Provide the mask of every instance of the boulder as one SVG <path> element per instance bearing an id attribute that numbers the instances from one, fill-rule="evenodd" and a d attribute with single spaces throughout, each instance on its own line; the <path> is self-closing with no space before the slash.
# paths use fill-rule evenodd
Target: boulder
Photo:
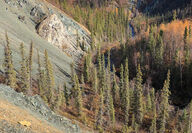
<path id="1" fill-rule="evenodd" d="M 36 5 L 38 6 L 33 7 L 30 12 L 30 14 L 32 18 L 33 21 L 38 24 L 39 23 L 48 16 L 47 15 L 47 14 L 45 10 L 41 5 Z"/>
<path id="2" fill-rule="evenodd" d="M 37 29 L 37 33 L 43 38 L 45 39 L 50 43 L 56 46 L 65 52 L 72 57 L 77 61 L 80 59 L 83 54 L 83 50 L 85 50 L 80 47 L 82 42 L 83 43 L 84 43 L 81 36 L 79 36 L 80 45 L 77 45 L 77 29 L 75 33 L 75 29 L 72 26 L 64 25 L 60 18 L 55 14 L 52 15 L 48 17 L 40 23 Z M 86 46 L 87 48 L 88 44 L 85 44 Z"/>
<path id="3" fill-rule="evenodd" d="M 41 22 L 37 30 L 38 34 L 49 42 L 61 48 L 64 44 L 64 36 L 63 34 L 65 30 L 64 27 L 62 23 L 54 13 L 53 15 L 52 15 L 44 20 L 44 21 Z"/>

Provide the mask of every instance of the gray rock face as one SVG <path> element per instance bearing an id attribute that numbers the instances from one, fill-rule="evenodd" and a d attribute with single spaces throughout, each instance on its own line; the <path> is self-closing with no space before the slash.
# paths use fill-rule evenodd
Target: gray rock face
<path id="1" fill-rule="evenodd" d="M 14 104 L 29 111 L 35 116 L 46 121 L 57 128 L 64 131 L 66 133 L 81 133 L 79 126 L 75 124 L 72 124 L 71 120 L 68 119 L 64 117 L 58 115 L 51 111 L 48 106 L 45 105 L 41 98 L 37 95 L 31 97 L 23 95 L 23 93 L 18 93 L 16 92 L 11 88 L 7 86 L 3 85 L 0 84 L 0 98 L 1 98 L 5 99 Z M 14 130 L 13 126 L 12 128 L 7 124 L 8 127 L 10 127 L 10 130 Z M 0 123 L 1 125 L 1 121 Z M 21 130 L 22 132 L 22 129 Z"/>
<path id="2" fill-rule="evenodd" d="M 40 0 L 0 0 L 0 61 L 0 70 L 3 71 L 2 62 L 3 64 L 3 58 L 5 39 L 5 31 L 7 31 L 10 41 L 12 51 L 13 55 L 14 65 L 19 72 L 20 66 L 20 53 L 19 46 L 22 41 L 26 50 L 26 56 L 28 53 L 29 45 L 32 40 L 34 44 L 34 56 L 32 74 L 36 79 L 37 69 L 37 56 L 36 49 L 39 49 L 40 55 L 43 62 L 44 51 L 46 49 L 48 52 L 49 57 L 53 65 L 56 82 L 57 85 L 61 84 L 65 81 L 68 87 L 70 87 L 71 67 L 69 66 L 73 63 L 76 67 L 81 58 L 84 52 L 80 47 L 77 47 L 77 31 L 78 31 L 81 45 L 84 39 L 86 49 L 88 49 L 90 42 L 91 42 L 90 37 L 90 33 L 86 29 L 64 13 L 50 4 L 44 1 Z M 45 38 L 38 34 L 37 30 L 40 25 L 46 25 L 45 23 L 52 15 L 57 16 L 56 22 L 52 21 L 47 24 L 54 24 L 47 28 L 49 28 L 51 32 L 47 34 L 48 33 L 44 30 L 41 31 L 42 34 L 52 35 L 51 40 Z M 56 30 L 60 30 L 57 25 L 61 26 L 61 33 Z M 63 46 L 63 50 L 57 46 Z M 59 41 L 59 44 L 55 43 Z M 59 33 L 59 35 L 56 34 Z"/>
<path id="3" fill-rule="evenodd" d="M 76 42 L 77 40 L 77 31 L 70 29 L 67 26 L 63 25 L 62 21 L 57 17 L 58 16 L 54 14 L 48 17 L 40 23 L 39 27 L 38 27 L 37 31 L 40 36 L 45 39 L 52 44 L 56 46 L 60 49 L 61 49 L 69 55 L 73 57 L 75 58 L 73 59 L 78 59 L 75 57 L 81 57 L 83 53 L 83 52 L 79 46 L 78 46 Z M 74 35 L 70 35 L 71 32 Z M 88 44 L 87 47 L 88 49 Z"/>

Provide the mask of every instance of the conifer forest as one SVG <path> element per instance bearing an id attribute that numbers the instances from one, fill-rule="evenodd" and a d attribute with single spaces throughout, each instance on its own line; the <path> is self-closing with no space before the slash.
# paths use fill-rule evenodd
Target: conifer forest
<path id="1" fill-rule="evenodd" d="M 0 67 L 0 84 L 4 84 L 11 87 L 17 92 L 29 96 L 39 95 L 44 102 L 51 110 L 60 115 L 78 122 L 83 127 L 90 128 L 93 132 L 104 133 L 192 133 L 192 18 L 192 0 L 46 0 L 46 2 L 52 5 L 60 11 L 64 13 L 87 31 L 88 38 L 82 37 L 82 32 L 76 29 L 73 37 L 75 49 L 65 53 L 65 47 L 72 48 L 67 45 L 60 47 L 60 54 L 66 54 L 68 59 L 74 57 L 70 55 L 72 52 L 77 53 L 81 50 L 83 54 L 72 61 L 69 68 L 66 68 L 68 80 L 61 79 L 57 74 L 59 70 L 54 68 L 58 67 L 53 58 L 52 54 L 57 55 L 56 51 L 51 53 L 49 47 L 40 50 L 32 37 L 26 46 L 22 41 L 17 45 L 19 58 L 15 61 L 14 56 L 15 43 L 12 39 L 10 31 L 4 31 L 0 35 L 4 42 L 0 44 L 3 48 L 1 59 L 2 63 L 2 67 Z M 46 21 L 46 18 L 42 18 L 36 25 L 41 25 L 41 21 Z M 54 34 L 50 37 L 54 40 Z"/>

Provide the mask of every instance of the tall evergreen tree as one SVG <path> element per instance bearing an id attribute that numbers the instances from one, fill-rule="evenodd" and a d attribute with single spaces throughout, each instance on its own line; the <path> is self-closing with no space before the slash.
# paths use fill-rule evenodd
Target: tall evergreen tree
<path id="1" fill-rule="evenodd" d="M 124 69 L 122 64 L 121 63 L 120 74 L 120 83 L 119 87 L 120 85 L 119 94 L 121 105 L 123 103 L 123 97 L 124 83 Z M 121 107 L 122 107 L 123 106 L 121 106 Z"/>
<path id="2" fill-rule="evenodd" d="M 191 31 L 192 33 L 191 28 L 191 24 L 189 27 L 189 38 L 191 38 Z"/>
<path id="3" fill-rule="evenodd" d="M 38 80 L 37 78 L 39 93 L 40 95 L 45 102 L 48 103 L 47 94 L 48 92 L 46 84 L 47 84 L 46 77 L 46 75 L 45 70 L 42 69 L 42 65 L 39 53 L 39 51 L 37 48 L 37 53 L 38 67 Z M 29 69 L 27 71 L 29 76 Z M 29 68 L 28 66 L 27 68 Z M 28 64 L 28 61 L 27 62 Z"/>
<path id="4" fill-rule="evenodd" d="M 38 66 L 38 81 L 37 79 L 38 83 L 38 87 L 40 96 L 43 96 L 45 93 L 45 85 L 43 79 L 44 81 L 44 74 L 42 68 L 41 60 L 40 59 L 39 51 L 37 48 L 37 52 Z"/>
<path id="5" fill-rule="evenodd" d="M 129 97 L 130 99 L 129 95 L 130 97 L 129 90 L 129 73 L 128 64 L 128 60 L 127 58 L 125 64 L 124 79 L 124 87 L 122 95 L 123 99 L 122 104 L 124 106 L 122 106 L 124 110 L 125 116 L 125 123 L 128 127 L 129 119 L 129 113 L 130 103 L 129 99 L 130 101 Z"/>
<path id="6" fill-rule="evenodd" d="M 33 58 L 33 42 L 31 41 L 29 55 L 29 60 L 28 58 L 29 64 L 28 63 L 29 67 L 29 74 L 30 84 L 30 88 L 29 92 L 32 88 L 32 68 L 33 60 L 32 62 Z"/>
<path id="7" fill-rule="evenodd" d="M 69 90 L 67 88 L 66 83 L 64 83 L 64 93 L 65 103 L 67 107 L 69 104 L 69 99 L 70 95 L 69 94 Z"/>
<path id="8" fill-rule="evenodd" d="M 12 52 L 11 52 L 9 39 L 7 34 L 7 32 L 5 36 L 6 38 L 6 44 L 4 52 L 5 52 L 4 55 L 4 63 L 5 71 L 4 69 L 5 73 L 5 81 L 6 85 L 10 86 L 11 88 L 15 88 L 16 86 L 16 73 L 14 69 L 12 56 Z"/>
<path id="9" fill-rule="evenodd" d="M 98 83 L 97 70 L 98 69 L 94 68 L 94 80 L 92 84 L 93 84 L 93 87 L 95 94 L 98 93 Z"/>
<path id="10" fill-rule="evenodd" d="M 162 65 L 163 61 L 164 47 L 164 45 L 162 37 L 161 32 L 158 34 L 157 41 L 157 46 L 156 50 L 157 48 L 156 55 L 156 63 Z"/>
<path id="11" fill-rule="evenodd" d="M 27 72 L 27 63 L 26 65 L 27 61 L 25 57 L 25 52 L 23 43 L 20 44 L 21 59 L 21 66 L 20 75 L 21 89 L 24 93 L 25 92 L 29 89 L 30 86 L 29 81 L 29 76 Z"/>
<path id="12" fill-rule="evenodd" d="M 56 107 L 53 107 L 57 110 L 59 110 L 60 107 L 63 102 L 63 96 L 62 92 L 61 87 L 58 87 L 57 96 L 56 97 L 54 106 Z"/>
<path id="13" fill-rule="evenodd" d="M 110 50 L 108 51 L 107 64 L 107 69 L 110 74 L 111 65 L 110 54 Z"/>
<path id="14" fill-rule="evenodd" d="M 147 107 L 147 111 L 151 111 L 152 107 L 152 105 L 151 101 L 152 103 L 150 91 L 148 87 L 147 94 L 147 105 L 146 105 Z"/>
<path id="15" fill-rule="evenodd" d="M 82 99 L 82 95 L 81 90 L 79 84 L 79 80 L 76 74 L 75 75 L 75 87 L 74 85 L 75 92 L 75 96 L 74 94 L 75 100 L 75 105 L 77 112 L 78 116 L 82 116 L 82 110 L 83 106 Z"/>
<path id="16" fill-rule="evenodd" d="M 150 133 L 157 133 L 156 124 L 157 115 L 156 112 L 156 101 L 154 88 L 152 88 L 151 94 L 152 108 L 153 113 L 152 111 L 153 114 L 153 117 L 150 129 Z"/>
<path id="17" fill-rule="evenodd" d="M 97 51 L 97 55 L 98 69 L 99 69 L 98 72 L 99 76 L 98 74 L 98 77 L 100 80 L 102 76 L 102 68 L 101 55 L 100 46 L 99 44 Z"/>
<path id="18" fill-rule="evenodd" d="M 96 129 L 99 129 L 97 130 L 101 129 L 101 128 L 103 124 L 103 92 L 101 91 L 100 95 L 99 104 L 99 108 L 96 115 L 96 119 L 95 123 Z"/>
<path id="19" fill-rule="evenodd" d="M 152 57 L 155 57 L 156 53 L 156 50 L 155 52 L 156 49 L 155 50 L 156 47 L 156 41 L 154 37 L 154 33 L 153 29 L 154 31 L 153 27 L 150 28 L 149 39 L 148 46 L 150 51 L 152 55 Z"/>
<path id="20" fill-rule="evenodd" d="M 102 56 L 101 70 L 100 70 L 101 72 L 100 75 L 101 73 L 100 77 L 101 75 L 100 80 L 99 84 L 100 83 L 99 92 L 99 94 L 102 90 L 104 94 L 105 93 L 105 89 L 107 88 L 106 84 L 107 86 L 106 79 L 106 75 L 105 66 L 105 62 L 104 53 Z M 105 101 L 105 98 L 104 99 Z"/>
<path id="21" fill-rule="evenodd" d="M 185 28 L 184 35 L 183 39 L 185 44 L 187 44 L 188 34 L 188 30 L 186 26 Z"/>
<path id="22" fill-rule="evenodd" d="M 84 73 L 85 81 L 88 82 L 89 82 L 90 77 L 89 66 L 89 61 L 88 57 L 90 56 L 86 56 L 85 58 L 84 69 Z"/>
<path id="23" fill-rule="evenodd" d="M 82 73 L 81 75 L 81 84 L 85 84 L 84 79 L 84 77 Z"/>
<path id="24" fill-rule="evenodd" d="M 165 132 L 166 123 L 169 117 L 168 107 L 169 105 L 168 101 L 170 93 L 169 89 L 170 81 L 170 70 L 168 70 L 167 77 L 167 79 L 165 80 L 163 88 L 161 93 L 161 97 L 160 110 L 160 132 L 163 133 Z"/>
<path id="25" fill-rule="evenodd" d="M 112 87 L 111 91 L 112 91 L 113 102 L 116 103 L 117 103 L 119 90 L 119 87 L 116 80 L 116 73 L 115 75 L 116 72 L 114 64 L 113 67 L 113 76 Z"/>
<path id="26" fill-rule="evenodd" d="M 46 91 L 48 102 L 52 104 L 52 103 L 54 100 L 54 94 L 55 82 L 54 78 L 53 69 L 52 65 L 48 57 L 48 54 L 46 49 L 44 54 L 45 54 L 44 60 L 45 70 L 45 77 L 46 83 L 47 93 Z"/>
<path id="27" fill-rule="evenodd" d="M 135 119 L 137 124 L 141 124 L 143 119 L 143 96 L 142 83 L 143 79 L 142 81 L 142 74 L 140 66 L 140 65 L 139 63 L 137 70 L 136 80 L 135 83 L 134 98 L 134 109 Z"/>
<path id="28" fill-rule="evenodd" d="M 110 120 L 112 124 L 113 126 L 115 122 L 115 110 L 112 96 L 110 92 L 108 93 L 110 93 L 109 98 L 110 114 Z"/>

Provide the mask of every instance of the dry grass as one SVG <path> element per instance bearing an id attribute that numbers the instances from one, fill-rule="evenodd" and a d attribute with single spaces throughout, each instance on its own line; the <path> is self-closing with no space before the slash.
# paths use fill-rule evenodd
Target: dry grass
<path id="1" fill-rule="evenodd" d="M 0 120 L 5 120 L 14 125 L 18 124 L 19 121 L 27 121 L 31 123 L 31 126 L 27 128 L 35 132 L 42 133 L 63 133 L 63 131 L 59 131 L 59 130 L 49 125 L 45 122 L 35 117 L 25 110 L 18 107 L 4 100 L 1 100 L 0 98 Z"/>

